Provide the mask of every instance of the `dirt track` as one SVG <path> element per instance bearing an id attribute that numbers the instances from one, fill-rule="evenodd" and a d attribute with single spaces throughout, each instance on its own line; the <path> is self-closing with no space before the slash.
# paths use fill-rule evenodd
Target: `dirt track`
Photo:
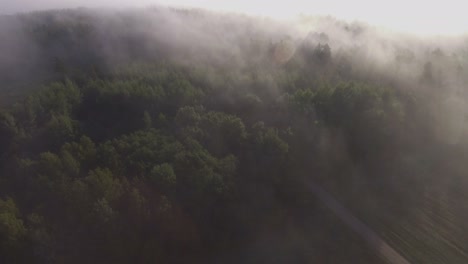
<path id="1" fill-rule="evenodd" d="M 370 246 L 375 248 L 382 256 L 385 259 L 390 263 L 395 264 L 410 264 L 410 262 L 397 252 L 373 231 L 361 221 L 355 217 L 345 208 L 340 204 L 330 195 L 316 184 L 310 183 L 309 186 L 315 195 L 348 226 L 357 233 L 361 236 L 368 242 Z"/>

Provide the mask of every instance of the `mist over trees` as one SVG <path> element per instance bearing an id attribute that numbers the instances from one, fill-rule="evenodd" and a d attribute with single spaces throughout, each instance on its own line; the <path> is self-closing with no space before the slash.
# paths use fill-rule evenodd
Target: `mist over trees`
<path id="1" fill-rule="evenodd" d="M 466 192 L 468 182 L 465 158 L 468 153 L 466 117 L 468 42 L 465 38 L 421 39 L 392 32 L 386 32 L 358 23 L 349 24 L 330 18 L 303 18 L 297 23 L 278 22 L 272 19 L 194 10 L 158 7 L 132 10 L 96 10 L 80 9 L 37 12 L 0 17 L 0 205 L 0 262 L 5 263 L 325 263 L 348 263 L 351 258 L 360 263 L 384 263 L 317 202 L 306 186 L 310 182 L 320 183 L 414 263 L 463 263 L 467 261 L 468 243 Z"/>

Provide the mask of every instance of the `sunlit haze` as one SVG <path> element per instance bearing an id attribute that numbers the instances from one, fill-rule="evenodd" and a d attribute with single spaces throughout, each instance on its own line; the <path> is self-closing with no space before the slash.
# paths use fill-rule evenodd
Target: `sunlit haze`
<path id="1" fill-rule="evenodd" d="M 310 1 L 298 0 L 280 1 L 258 0 L 238 0 L 232 1 L 204 0 L 161 0 L 157 1 L 151 0 L 117 0 L 113 1 L 105 0 L 0 0 L 0 13 L 9 14 L 19 12 L 57 8 L 84 7 L 140 7 L 158 4 L 188 7 L 194 7 L 251 14 L 286 19 L 294 18 L 301 14 L 306 15 L 329 15 L 349 21 L 361 21 L 399 31 L 420 34 L 463 34 L 468 33 L 468 22 L 465 17 L 465 2 L 457 0 L 435 1 L 412 1 L 394 0 L 390 1 L 374 0 L 360 0 L 350 1 L 338 0 L 320 1 L 314 0 Z"/>
<path id="2" fill-rule="evenodd" d="M 363 264 L 468 263 L 468 13 L 462 0 L 49 0 L 0 0 L 0 263 L 31 264 L 52 263 L 202 263 L 211 264 L 356 263 Z"/>

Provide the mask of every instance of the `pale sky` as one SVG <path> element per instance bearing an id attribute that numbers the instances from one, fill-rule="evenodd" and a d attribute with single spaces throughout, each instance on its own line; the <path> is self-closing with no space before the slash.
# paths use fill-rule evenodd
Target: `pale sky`
<path id="1" fill-rule="evenodd" d="M 349 21 L 357 20 L 399 31 L 421 34 L 457 34 L 468 33 L 468 2 L 461 0 L 446 0 L 442 1 L 426 0 L 322 0 L 288 0 L 284 1 L 270 0 L 147 0 L 0 0 L 0 13 L 9 14 L 17 12 L 55 8 L 82 7 L 142 7 L 156 4 L 203 8 L 215 10 L 229 11 L 282 18 L 291 18 L 300 14 L 321 15 L 329 15 Z"/>

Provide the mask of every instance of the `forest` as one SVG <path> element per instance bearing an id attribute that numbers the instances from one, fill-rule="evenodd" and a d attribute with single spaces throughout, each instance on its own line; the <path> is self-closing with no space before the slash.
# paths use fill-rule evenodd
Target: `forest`
<path id="1" fill-rule="evenodd" d="M 468 263 L 468 166 L 468 132 L 467 127 L 468 39 L 420 39 L 392 33 L 383 34 L 364 24 L 343 22 L 330 17 L 304 18 L 299 26 L 271 19 L 193 9 L 156 7 L 130 10 L 69 9 L 0 16 L 0 263 L 387 263 L 319 202 L 308 187 L 311 182 L 322 186 L 412 263 Z"/>

